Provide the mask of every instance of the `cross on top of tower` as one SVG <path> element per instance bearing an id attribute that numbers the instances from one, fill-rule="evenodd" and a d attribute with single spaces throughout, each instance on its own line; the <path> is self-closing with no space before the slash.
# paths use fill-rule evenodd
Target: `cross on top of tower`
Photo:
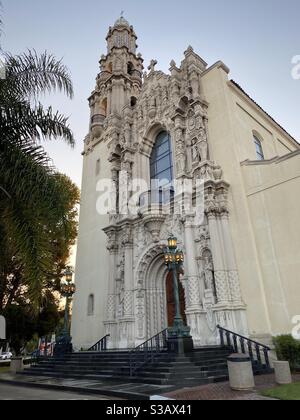
<path id="1" fill-rule="evenodd" d="M 124 18 L 124 11 L 122 10 L 120 14 L 120 18 L 115 22 L 115 26 L 130 26 L 128 21 Z"/>
<path id="2" fill-rule="evenodd" d="M 149 71 L 151 72 L 155 71 L 155 67 L 158 63 L 157 60 L 154 60 L 152 59 L 148 68 Z"/>

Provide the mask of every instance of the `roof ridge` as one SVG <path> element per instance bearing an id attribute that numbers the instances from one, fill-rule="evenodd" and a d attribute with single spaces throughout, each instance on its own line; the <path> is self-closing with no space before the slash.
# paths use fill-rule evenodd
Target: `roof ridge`
<path id="1" fill-rule="evenodd" d="M 245 91 L 239 84 L 232 79 L 229 81 L 235 86 L 246 96 L 261 110 L 278 126 L 293 140 L 297 143 L 298 147 L 300 144 L 282 125 L 281 125 L 267 112 Z"/>

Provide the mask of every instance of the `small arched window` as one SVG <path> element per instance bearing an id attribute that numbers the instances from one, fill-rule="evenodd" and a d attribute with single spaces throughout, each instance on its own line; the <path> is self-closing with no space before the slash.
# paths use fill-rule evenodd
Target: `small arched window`
<path id="1" fill-rule="evenodd" d="M 92 294 L 90 294 L 88 298 L 88 316 L 93 316 L 94 314 L 94 295 Z"/>
<path id="2" fill-rule="evenodd" d="M 256 150 L 256 154 L 257 160 L 263 160 L 265 159 L 263 149 L 261 140 L 256 136 L 258 135 L 254 135 L 254 141 Z"/>
<path id="3" fill-rule="evenodd" d="M 99 158 L 96 162 L 96 175 L 97 177 L 100 173 L 101 167 L 101 162 Z"/>
<path id="4" fill-rule="evenodd" d="M 104 98 L 101 103 L 100 110 L 100 115 L 104 116 L 105 118 L 107 115 L 107 98 Z"/>
<path id="5" fill-rule="evenodd" d="M 171 184 L 173 180 L 173 164 L 171 144 L 171 140 L 170 136 L 167 132 L 163 131 L 157 136 L 155 144 L 152 151 L 150 162 L 150 171 L 151 181 L 156 181 L 156 185 L 162 187 Z"/>
<path id="6" fill-rule="evenodd" d="M 131 75 L 133 74 L 134 68 L 133 64 L 130 62 L 129 61 L 127 68 L 128 75 L 132 76 Z"/>
<path id="7" fill-rule="evenodd" d="M 137 98 L 133 96 L 131 98 L 131 102 L 130 100 L 131 107 L 135 107 L 137 103 Z"/>

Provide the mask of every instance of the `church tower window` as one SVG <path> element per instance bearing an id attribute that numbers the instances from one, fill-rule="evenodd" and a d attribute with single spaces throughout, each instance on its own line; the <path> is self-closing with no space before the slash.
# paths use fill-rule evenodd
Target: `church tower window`
<path id="1" fill-rule="evenodd" d="M 130 100 L 131 107 L 135 107 L 137 103 L 137 98 L 133 96 L 131 98 L 131 102 Z"/>
<path id="2" fill-rule="evenodd" d="M 105 118 L 107 115 L 107 98 L 106 98 L 102 100 L 100 110 L 100 115 L 104 116 Z"/>
<path id="3" fill-rule="evenodd" d="M 96 163 L 96 175 L 97 177 L 100 173 L 101 165 L 101 162 L 99 158 Z"/>
<path id="4" fill-rule="evenodd" d="M 265 159 L 263 149 L 261 139 L 260 141 L 256 135 L 254 135 L 254 141 L 256 149 L 256 152 L 257 160 L 263 160 Z"/>
<path id="5" fill-rule="evenodd" d="M 88 298 L 88 316 L 93 316 L 94 314 L 94 295 L 92 294 L 90 294 Z"/>
<path id="6" fill-rule="evenodd" d="M 129 62 L 127 68 L 127 72 L 129 76 L 130 74 L 130 77 L 133 73 L 134 68 L 132 63 L 130 62 Z"/>

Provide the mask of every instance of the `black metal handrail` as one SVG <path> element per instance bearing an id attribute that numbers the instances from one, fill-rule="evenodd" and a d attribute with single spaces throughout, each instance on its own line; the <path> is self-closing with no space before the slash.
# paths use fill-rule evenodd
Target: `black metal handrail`
<path id="1" fill-rule="evenodd" d="M 162 352 L 168 349 L 168 341 L 167 343 L 168 335 L 168 329 L 166 329 L 161 332 L 148 340 L 134 349 L 130 351 L 130 356 L 129 360 L 130 366 L 130 375 L 131 377 L 135 375 L 137 371 L 147 364 L 150 360 L 153 363 L 156 356 Z"/>
<path id="2" fill-rule="evenodd" d="M 252 362 L 257 362 L 268 369 L 270 368 L 269 352 L 271 349 L 267 346 L 263 344 L 233 332 L 218 325 L 217 327 L 220 334 L 221 346 L 225 346 L 232 347 L 236 353 L 241 353 L 249 355 Z"/>
<path id="3" fill-rule="evenodd" d="M 107 345 L 108 339 L 110 336 L 109 334 L 105 336 L 89 349 L 88 348 L 88 352 L 102 352 L 107 350 Z"/>

